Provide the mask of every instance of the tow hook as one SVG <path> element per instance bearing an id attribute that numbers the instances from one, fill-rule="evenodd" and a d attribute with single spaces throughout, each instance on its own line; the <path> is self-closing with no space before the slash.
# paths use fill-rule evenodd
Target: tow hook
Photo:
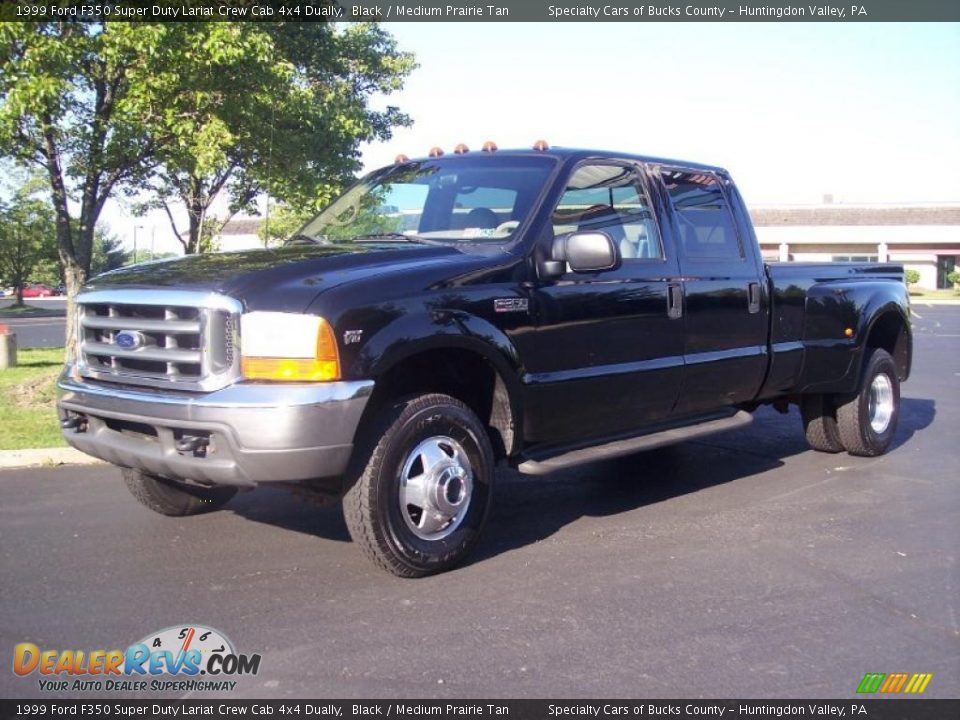
<path id="1" fill-rule="evenodd" d="M 205 457 L 210 440 L 209 437 L 186 435 L 176 440 L 175 449 L 181 453 L 191 453 L 196 457 Z"/>
<path id="2" fill-rule="evenodd" d="M 77 433 L 84 433 L 87 429 L 87 421 L 86 417 L 79 415 L 71 415 L 61 420 L 60 427 L 65 431 L 71 430 Z"/>

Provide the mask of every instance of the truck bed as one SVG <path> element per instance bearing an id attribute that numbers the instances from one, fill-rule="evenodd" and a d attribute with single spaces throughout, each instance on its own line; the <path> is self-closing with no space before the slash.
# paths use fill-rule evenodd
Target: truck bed
<path id="1" fill-rule="evenodd" d="M 889 312 L 901 315 L 909 303 L 902 264 L 892 263 L 789 262 L 765 264 L 771 298 L 770 331 L 770 368 L 760 398 L 814 392 L 846 392 L 855 386 L 859 373 L 859 363 L 871 320 Z M 898 360 L 904 379 L 909 372 L 909 348 L 904 348 Z"/>

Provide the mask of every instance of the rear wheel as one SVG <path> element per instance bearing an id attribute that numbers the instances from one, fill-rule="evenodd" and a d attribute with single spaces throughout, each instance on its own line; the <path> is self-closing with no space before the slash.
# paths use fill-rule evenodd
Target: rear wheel
<path id="1" fill-rule="evenodd" d="M 818 451 L 830 453 L 838 453 L 845 449 L 840 437 L 836 413 L 836 409 L 833 396 L 821 394 L 802 395 L 800 406 L 802 419 L 805 431 L 806 439 L 811 448 Z"/>
<path id="2" fill-rule="evenodd" d="M 158 513 L 169 516 L 188 516 L 212 511 L 224 506 L 236 493 L 238 489 L 230 487 L 214 487 L 208 488 L 184 484 L 132 469 L 126 468 L 122 471 L 123 480 L 133 496 L 142 504 Z"/>
<path id="3" fill-rule="evenodd" d="M 886 452 L 893 440 L 896 430 L 899 416 L 900 396 L 899 380 L 895 363 L 889 353 L 882 349 L 874 349 L 865 360 L 859 391 L 838 403 L 837 415 L 840 437 L 846 449 L 851 455 L 866 456 L 877 456 Z"/>
<path id="4" fill-rule="evenodd" d="M 446 395 L 428 394 L 402 400 L 385 409 L 373 429 L 363 471 L 348 491 L 343 502 L 345 519 L 352 538 L 376 565 L 400 577 L 420 577 L 449 569 L 461 562 L 476 543 L 486 520 L 492 499 L 494 455 L 486 430 L 474 413 L 460 401 Z"/>

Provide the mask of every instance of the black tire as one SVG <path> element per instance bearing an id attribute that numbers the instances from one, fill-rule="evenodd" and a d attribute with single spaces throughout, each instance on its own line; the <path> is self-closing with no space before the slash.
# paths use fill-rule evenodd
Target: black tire
<path id="1" fill-rule="evenodd" d="M 800 406 L 801 413 L 806 439 L 810 447 L 815 450 L 828 453 L 839 453 L 845 449 L 840 437 L 836 413 L 834 396 L 821 394 L 802 395 Z"/>
<path id="2" fill-rule="evenodd" d="M 125 468 L 122 472 L 123 480 L 133 496 L 142 504 L 155 512 L 169 516 L 189 516 L 208 512 L 218 509 L 228 502 L 237 492 L 237 488 L 227 487 L 217 487 L 207 488 L 179 483 L 133 469 Z"/>
<path id="3" fill-rule="evenodd" d="M 884 349 L 873 349 L 865 358 L 859 391 L 855 395 L 848 396 L 838 403 L 837 414 L 839 433 L 845 448 L 851 455 L 872 457 L 885 453 L 894 439 L 898 423 L 900 404 L 900 388 L 896 366 L 891 356 Z M 880 408 L 889 408 L 886 414 Z"/>
<path id="4" fill-rule="evenodd" d="M 370 427 L 365 451 L 361 450 L 355 479 L 343 499 L 344 518 L 352 538 L 377 566 L 399 577 L 421 577 L 451 569 L 465 558 L 478 540 L 492 504 L 494 476 L 494 454 L 485 428 L 473 412 L 459 400 L 440 394 L 427 394 L 401 400 L 387 406 Z M 452 488 L 459 480 L 449 478 L 446 471 L 431 471 L 415 450 L 435 445 L 450 457 L 441 460 L 432 468 L 446 468 L 449 473 L 460 472 L 470 479 L 460 489 L 469 488 L 458 500 L 463 503 L 463 510 L 451 515 L 443 528 L 435 532 L 435 539 L 424 529 L 414 526 L 423 521 L 429 505 L 424 505 L 418 519 L 417 506 L 400 502 L 409 487 L 403 477 L 404 473 L 433 478 Z M 456 457 L 467 457 L 467 463 L 456 464 Z"/>

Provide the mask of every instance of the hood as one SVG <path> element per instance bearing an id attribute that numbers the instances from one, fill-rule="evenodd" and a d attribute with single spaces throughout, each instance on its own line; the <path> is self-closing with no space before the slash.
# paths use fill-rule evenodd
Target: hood
<path id="1" fill-rule="evenodd" d="M 410 268 L 422 268 L 426 265 L 445 263 L 463 257 L 463 253 L 453 247 L 406 245 L 393 246 L 344 244 L 332 246 L 301 246 L 196 255 L 139 264 L 99 275 L 91 279 L 86 290 L 141 288 L 168 288 L 217 292 L 240 300 L 246 310 L 265 310 L 301 312 L 324 290 L 354 279 Z"/>

